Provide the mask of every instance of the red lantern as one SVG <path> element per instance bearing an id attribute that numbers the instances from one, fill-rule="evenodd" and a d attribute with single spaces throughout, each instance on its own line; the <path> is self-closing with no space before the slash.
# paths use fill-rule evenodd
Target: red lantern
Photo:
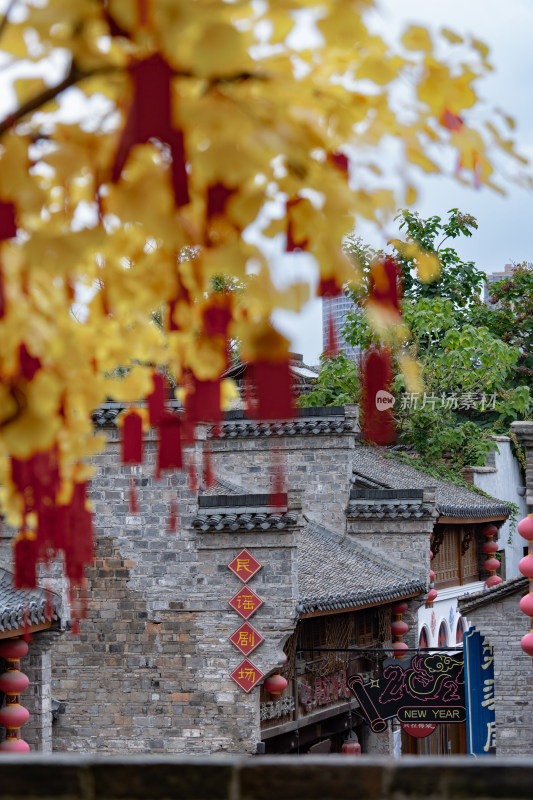
<path id="1" fill-rule="evenodd" d="M 529 655 L 533 657 L 533 631 L 524 636 L 521 640 L 521 646 L 524 651 Z"/>
<path id="2" fill-rule="evenodd" d="M 24 740 L 16 738 L 5 738 L 7 739 L 0 743 L 0 751 L 4 752 L 21 753 L 26 753 L 30 751 L 30 747 Z"/>
<path id="3" fill-rule="evenodd" d="M 520 608 L 523 613 L 533 618 L 533 593 L 529 593 L 523 597 L 520 602 Z"/>
<path id="4" fill-rule="evenodd" d="M 22 639 L 9 639 L 0 642 L 0 657 L 11 660 L 19 660 L 25 656 L 28 652 L 29 647 L 26 641 Z"/>
<path id="5" fill-rule="evenodd" d="M 393 635 L 400 636 L 404 635 L 409 629 L 407 624 L 403 621 L 395 621 L 391 623 L 391 631 Z"/>
<path id="6" fill-rule="evenodd" d="M 533 579 L 533 554 L 529 554 L 520 560 L 518 567 L 520 572 L 526 577 Z"/>
<path id="7" fill-rule="evenodd" d="M 404 613 L 408 610 L 408 604 L 405 602 L 401 602 L 394 605 L 391 610 L 393 614 L 398 615 L 400 615 Z"/>
<path id="8" fill-rule="evenodd" d="M 483 567 L 488 571 L 493 571 L 497 570 L 500 566 L 500 561 L 496 558 L 489 558 L 484 562 Z"/>
<path id="9" fill-rule="evenodd" d="M 502 582 L 502 578 L 500 576 L 496 575 L 492 575 L 485 581 L 485 585 L 490 588 L 499 584 Z"/>
<path id="10" fill-rule="evenodd" d="M 533 514 L 530 514 L 525 518 L 518 524 L 517 529 L 520 535 L 525 539 L 533 543 Z"/>
<path id="11" fill-rule="evenodd" d="M 498 529 L 495 525 L 491 524 L 489 524 L 484 526 L 481 530 L 481 532 L 485 537 L 490 538 L 497 535 L 498 533 Z"/>
<path id="12" fill-rule="evenodd" d="M 23 673 L 18 670 L 9 670 L 1 675 L 0 676 L 0 691 L 10 695 L 17 695 L 24 691 L 29 686 L 29 678 Z"/>
<path id="13" fill-rule="evenodd" d="M 0 724 L 7 728 L 19 728 L 27 722 L 29 718 L 29 711 L 17 703 L 13 704 L 7 705 L 0 709 Z"/>
<path id="14" fill-rule="evenodd" d="M 342 754 L 358 756 L 361 755 L 361 746 L 354 735 L 351 733 L 349 737 L 343 744 L 341 748 L 341 752 Z"/>
<path id="15" fill-rule="evenodd" d="M 272 695 L 281 695 L 288 685 L 287 680 L 278 673 L 277 673 L 267 678 L 264 682 L 264 686 L 266 690 Z"/>

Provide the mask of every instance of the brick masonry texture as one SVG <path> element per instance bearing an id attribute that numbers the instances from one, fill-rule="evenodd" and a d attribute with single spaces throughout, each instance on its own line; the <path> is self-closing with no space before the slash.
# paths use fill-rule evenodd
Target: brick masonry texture
<path id="1" fill-rule="evenodd" d="M 272 491 L 275 459 L 279 457 L 286 475 L 288 485 L 293 489 L 301 489 L 303 493 L 302 503 L 307 514 L 314 520 L 333 530 L 344 531 L 345 527 L 344 509 L 349 495 L 354 439 L 353 432 L 339 435 L 319 435 L 312 438 L 300 436 L 251 439 L 247 438 L 230 440 L 212 441 L 213 460 L 217 469 L 235 482 L 246 486 L 250 491 L 261 492 Z"/>
<path id="2" fill-rule="evenodd" d="M 516 592 L 501 599 L 468 611 L 468 619 L 479 631 L 487 637 L 494 650 L 496 737 L 496 751 L 498 756 L 521 757 L 532 753 L 533 707 L 533 672 L 530 658 L 521 649 L 520 640 L 529 630 L 528 618 L 519 610 L 520 593 Z"/>
<path id="3" fill-rule="evenodd" d="M 107 451 L 94 459 L 97 472 L 91 486 L 98 543 L 95 564 L 89 571 L 85 599 L 89 610 L 78 637 L 66 632 L 53 648 L 53 697 L 66 704 L 66 710 L 54 725 L 54 749 L 109 753 L 130 752 L 172 753 L 255 752 L 259 734 L 259 692 L 245 694 L 229 676 L 243 658 L 228 638 L 244 621 L 227 603 L 243 584 L 226 566 L 246 546 L 265 567 L 248 584 L 265 602 L 250 621 L 266 640 L 249 658 L 266 675 L 283 661 L 282 645 L 294 628 L 297 597 L 295 530 L 212 534 L 197 533 L 190 524 L 197 511 L 197 495 L 187 488 L 185 473 L 172 473 L 157 481 L 153 478 L 155 443 L 146 442 L 145 466 L 134 468 L 138 487 L 139 512 L 133 516 L 129 510 L 129 468 L 120 467 L 116 432 L 111 432 Z M 176 500 L 179 514 L 178 532 L 168 532 L 170 501 Z"/>
<path id="4" fill-rule="evenodd" d="M 160 800 L 179 797 L 189 800 L 289 800 L 351 800 L 356 796 L 371 800 L 426 800 L 431 797 L 440 800 L 493 800 L 530 800 L 533 781 L 533 765 L 506 759 L 474 761 L 466 757 L 431 758 L 405 757 L 401 759 L 335 756 L 276 757 L 207 759 L 203 758 L 191 759 L 171 757 L 138 757 L 97 759 L 72 755 L 56 755 L 52 758 L 30 755 L 22 759 L 11 756 L 2 756 L 2 779 L 0 783 L 0 800 L 96 800 Z"/>

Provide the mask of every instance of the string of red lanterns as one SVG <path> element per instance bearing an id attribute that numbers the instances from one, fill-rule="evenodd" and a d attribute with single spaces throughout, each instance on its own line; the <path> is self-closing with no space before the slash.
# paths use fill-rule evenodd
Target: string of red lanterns
<path id="1" fill-rule="evenodd" d="M 500 566 L 500 561 L 494 556 L 498 549 L 498 545 L 494 538 L 498 536 L 498 528 L 492 524 L 488 524 L 481 529 L 481 533 L 485 536 L 487 540 L 482 546 L 482 550 L 487 556 L 483 566 L 489 573 L 489 577 L 485 580 L 485 585 L 490 588 L 501 583 L 502 579 L 496 572 Z"/>
<path id="2" fill-rule="evenodd" d="M 28 653 L 28 644 L 22 639 L 10 639 L 0 643 L 0 655 L 6 662 L 6 671 L 0 675 L 0 690 L 6 694 L 6 705 L 0 709 L 0 724 L 6 728 L 6 739 L 0 743 L 0 752 L 22 753 L 30 752 L 29 744 L 21 738 L 20 729 L 29 719 L 29 713 L 27 709 L 20 705 L 20 694 L 28 687 L 29 681 L 28 677 L 20 671 L 20 659 Z"/>
<path id="3" fill-rule="evenodd" d="M 395 658 L 402 658 L 404 654 L 404 651 L 408 649 L 408 645 L 403 640 L 403 636 L 408 630 L 408 626 L 406 622 L 402 620 L 402 615 L 407 611 L 408 607 L 407 602 L 401 602 L 394 605 L 391 610 L 394 618 L 391 624 L 391 631 L 393 639 L 392 649 L 393 649 Z"/>
<path id="4" fill-rule="evenodd" d="M 533 514 L 530 514 L 518 524 L 517 529 L 520 535 L 528 541 L 528 555 L 521 559 L 518 566 L 521 573 L 529 579 L 529 593 L 524 596 L 520 602 L 520 608 L 523 613 L 531 617 L 531 628 L 529 633 L 522 637 L 521 642 L 521 646 L 525 653 L 533 657 Z"/>
<path id="5" fill-rule="evenodd" d="M 433 608 L 433 603 L 436 598 L 438 594 L 436 590 L 433 585 L 435 578 L 435 572 L 430 568 L 429 574 L 430 590 L 428 593 L 425 603 L 425 608 Z M 434 553 L 430 548 L 429 556 L 431 561 L 434 559 Z M 430 542 L 432 537 L 430 536 Z"/>

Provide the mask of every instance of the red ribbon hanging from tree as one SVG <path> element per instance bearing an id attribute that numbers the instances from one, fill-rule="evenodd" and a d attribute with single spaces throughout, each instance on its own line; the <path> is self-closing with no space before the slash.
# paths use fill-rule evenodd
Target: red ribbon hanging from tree
<path id="1" fill-rule="evenodd" d="M 113 183 L 119 180 L 131 149 L 134 145 L 147 143 L 150 139 L 157 138 L 168 145 L 172 156 L 171 176 L 176 206 L 180 207 L 189 203 L 189 199 L 183 131 L 173 129 L 171 103 L 173 70 L 160 54 L 156 53 L 141 61 L 133 61 L 128 70 L 133 83 L 133 98 L 115 157 L 112 172 Z"/>
<path id="2" fill-rule="evenodd" d="M 393 376 L 391 353 L 387 348 L 369 350 L 363 357 L 362 369 L 363 373 L 362 402 L 362 428 L 363 438 L 378 445 L 386 445 L 392 443 L 395 438 L 395 424 L 392 411 L 395 398 L 389 393 Z"/>

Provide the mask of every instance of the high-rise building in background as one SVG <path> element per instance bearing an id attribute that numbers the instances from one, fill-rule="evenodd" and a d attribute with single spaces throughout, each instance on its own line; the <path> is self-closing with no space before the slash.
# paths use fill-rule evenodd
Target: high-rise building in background
<path id="1" fill-rule="evenodd" d="M 337 333 L 339 349 L 348 357 L 357 362 L 360 352 L 360 347 L 355 347 L 348 344 L 345 340 L 342 334 L 342 328 L 346 315 L 353 307 L 353 300 L 343 293 L 336 298 L 323 298 L 322 303 L 322 331 L 323 351 L 327 349 L 329 342 L 329 335 L 330 319 L 332 319 L 334 327 Z"/>
<path id="2" fill-rule="evenodd" d="M 488 303 L 492 292 L 492 285 L 506 279 L 511 279 L 520 267 L 519 265 L 509 263 L 504 265 L 504 272 L 496 272 L 489 274 L 487 274 L 486 279 L 487 282 L 484 289 L 484 297 L 485 303 Z"/>

